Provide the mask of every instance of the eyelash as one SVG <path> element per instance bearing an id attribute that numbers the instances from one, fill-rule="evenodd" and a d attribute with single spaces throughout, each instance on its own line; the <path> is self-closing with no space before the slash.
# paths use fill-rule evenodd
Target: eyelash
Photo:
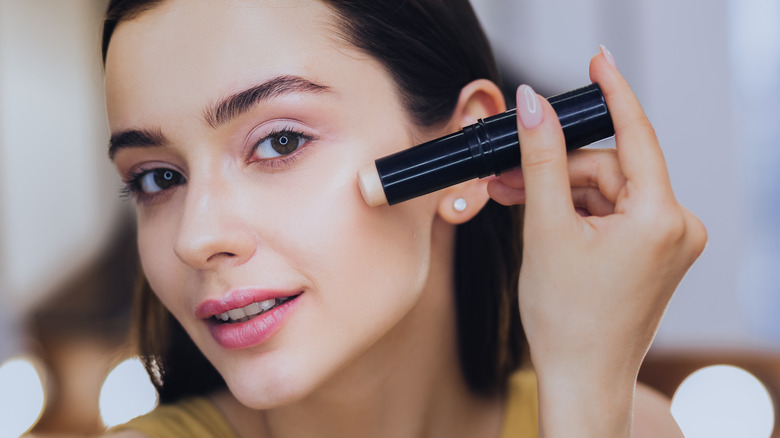
<path id="1" fill-rule="evenodd" d="M 123 179 L 124 186 L 120 190 L 120 197 L 124 199 L 129 199 L 137 196 L 140 192 L 139 186 L 141 177 L 149 172 L 145 170 L 131 173 L 127 178 Z"/>
<path id="2" fill-rule="evenodd" d="M 301 152 L 314 138 L 292 127 L 282 127 L 267 134 L 257 141 L 251 149 L 249 160 L 251 162 L 266 167 L 271 170 L 279 170 L 291 167 L 300 156 Z M 124 186 L 120 190 L 120 197 L 124 199 L 134 199 L 138 202 L 149 203 L 159 196 L 169 192 L 171 188 L 165 189 L 152 193 L 146 193 L 142 188 L 142 179 L 149 174 L 158 170 L 170 170 L 177 173 L 177 171 L 163 167 L 139 170 L 132 173 L 124 180 Z M 265 142 L 281 134 L 291 134 L 300 140 L 301 144 L 291 153 L 272 158 L 254 158 L 260 146 Z M 186 183 L 186 178 L 180 184 L 176 184 L 176 186 Z"/>
<path id="3" fill-rule="evenodd" d="M 304 151 L 309 143 L 315 140 L 313 137 L 304 133 L 292 126 L 288 126 L 275 129 L 265 135 L 255 143 L 250 152 L 249 160 L 261 166 L 266 167 L 271 170 L 279 170 L 289 168 L 300 158 L 302 151 Z M 262 143 L 281 134 L 291 134 L 301 141 L 300 145 L 292 152 L 286 155 L 282 155 L 272 158 L 254 158 Z"/>
<path id="4" fill-rule="evenodd" d="M 169 170 L 176 173 L 180 173 L 175 170 L 163 167 L 156 167 L 158 168 L 144 169 L 131 173 L 124 181 L 124 187 L 120 189 L 120 197 L 123 199 L 133 199 L 137 202 L 149 203 L 159 196 L 169 192 L 171 189 L 163 189 L 154 193 L 147 193 L 142 190 L 142 179 L 149 174 L 158 170 Z"/>

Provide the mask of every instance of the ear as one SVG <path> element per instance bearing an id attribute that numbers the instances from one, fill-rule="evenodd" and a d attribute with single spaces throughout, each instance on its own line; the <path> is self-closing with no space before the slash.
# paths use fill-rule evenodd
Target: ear
<path id="1" fill-rule="evenodd" d="M 450 120 L 453 127 L 459 130 L 466 126 L 476 123 L 478 119 L 488 117 L 506 111 L 506 104 L 502 93 L 496 84 L 486 79 L 478 79 L 471 82 L 462 88 L 455 110 Z"/>
<path id="2" fill-rule="evenodd" d="M 506 104 L 500 89 L 491 81 L 484 79 L 479 79 L 469 83 L 462 89 L 455 109 L 447 126 L 453 131 L 459 130 L 463 127 L 477 122 L 478 119 L 488 117 L 506 111 Z M 461 183 L 443 190 L 443 196 L 439 197 L 438 214 L 446 221 L 453 224 L 461 224 L 473 218 L 484 206 L 488 200 L 487 185 L 488 179 L 476 179 Z M 458 199 L 465 201 L 465 208 L 461 209 L 464 204 Z"/>

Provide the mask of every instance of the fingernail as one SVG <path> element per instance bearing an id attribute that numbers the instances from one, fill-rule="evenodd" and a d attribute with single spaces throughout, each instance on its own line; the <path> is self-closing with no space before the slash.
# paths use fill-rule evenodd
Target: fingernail
<path id="1" fill-rule="evenodd" d="M 602 44 L 599 45 L 601 52 L 606 60 L 613 68 L 617 69 L 617 65 L 614 57 L 608 49 Z"/>
<path id="2" fill-rule="evenodd" d="M 537 95 L 533 89 L 527 85 L 521 85 L 517 91 L 517 111 L 518 117 L 523 127 L 527 130 L 533 129 L 537 127 L 541 124 L 543 117 L 543 111 Z"/>

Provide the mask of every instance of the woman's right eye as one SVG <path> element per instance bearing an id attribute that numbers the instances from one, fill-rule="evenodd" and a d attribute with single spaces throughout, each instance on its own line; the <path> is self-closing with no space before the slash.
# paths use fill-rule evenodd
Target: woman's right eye
<path id="1" fill-rule="evenodd" d="M 152 196 L 186 182 L 184 176 L 180 173 L 171 169 L 163 168 L 151 169 L 153 170 L 144 171 L 132 176 L 127 183 L 127 187 L 128 191 L 140 196 Z"/>

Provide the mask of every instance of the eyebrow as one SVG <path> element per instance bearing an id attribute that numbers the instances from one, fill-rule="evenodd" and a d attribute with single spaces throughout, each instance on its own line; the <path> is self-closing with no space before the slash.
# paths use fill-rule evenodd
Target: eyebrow
<path id="1" fill-rule="evenodd" d="M 259 103 L 288 93 L 316 93 L 329 91 L 329 87 L 315 83 L 298 76 L 285 75 L 276 77 L 256 86 L 231 95 L 204 110 L 204 118 L 209 127 L 216 128 L 226 123 L 244 113 Z"/>
<path id="2" fill-rule="evenodd" d="M 112 160 L 119 149 L 131 147 L 148 147 L 161 146 L 167 142 L 167 140 L 160 130 L 131 129 L 112 134 L 109 141 L 108 156 Z"/>
<path id="3" fill-rule="evenodd" d="M 312 82 L 299 76 L 286 75 L 273 78 L 260 84 L 230 95 L 207 107 L 202 114 L 207 125 L 215 129 L 246 112 L 261 102 L 283 95 L 293 93 L 317 93 L 330 91 L 329 87 Z M 132 147 L 155 147 L 164 145 L 167 141 L 161 130 L 130 129 L 112 134 L 110 138 L 108 152 L 109 158 L 113 159 L 119 149 Z"/>

